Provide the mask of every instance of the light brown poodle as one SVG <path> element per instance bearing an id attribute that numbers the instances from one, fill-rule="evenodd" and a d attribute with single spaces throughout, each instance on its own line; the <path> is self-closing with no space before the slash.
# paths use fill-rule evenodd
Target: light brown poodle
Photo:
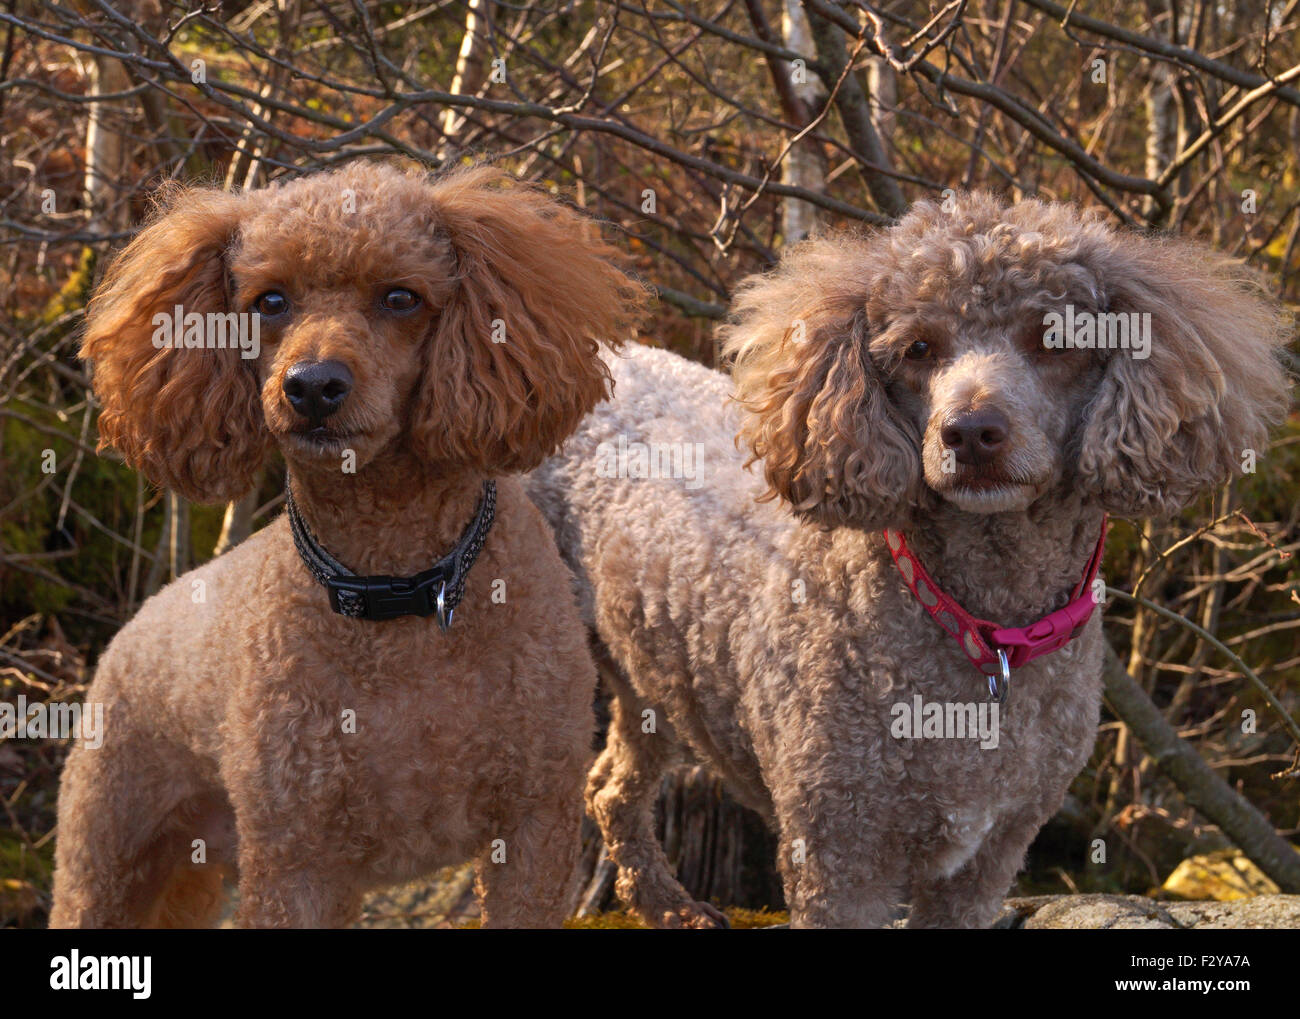
<path id="1" fill-rule="evenodd" d="M 591 414 L 561 452 L 529 477 L 529 491 L 547 513 L 584 590 L 584 611 L 619 669 L 609 743 L 588 780 L 588 805 L 619 868 L 619 894 L 653 924 L 715 925 L 716 911 L 687 897 L 656 841 L 651 811 L 665 766 L 684 753 L 714 770 L 779 833 L 779 862 L 794 926 L 881 926 L 894 903 L 910 900 L 913 927 L 988 925 L 1036 833 L 1057 809 L 1093 745 L 1101 698 L 1102 614 L 1097 611 L 1066 646 L 1010 670 L 1010 694 L 993 740 L 963 738 L 946 720 L 982 706 L 992 725 L 987 678 L 919 600 L 894 562 L 884 531 L 901 534 L 934 583 L 969 613 L 1009 628 L 1030 624 L 1070 601 L 1097 546 L 1104 515 L 1165 515 L 1240 472 L 1247 447 L 1263 456 L 1268 424 L 1284 416 L 1290 396 L 1277 353 L 1288 332 L 1274 304 L 1222 257 L 1184 242 L 1117 232 L 1067 206 L 1028 201 L 1007 207 L 980 194 L 959 197 L 951 209 L 923 201 L 891 230 L 810 241 L 790 251 L 776 271 L 744 285 L 722 332 L 735 380 L 647 347 L 612 361 L 617 397 Z M 1080 323 L 1119 313 L 1136 313 L 1126 350 L 1063 346 L 1053 314 Z M 945 727 L 912 727 L 917 698 L 944 711 Z M 762 471 L 758 479 L 732 444 L 738 432 Z"/>
<path id="2" fill-rule="evenodd" d="M 101 438 L 156 481 L 200 502 L 240 497 L 273 444 L 284 454 L 305 539 L 334 565 L 308 569 L 284 515 L 223 556 L 183 576 L 148 601 L 103 654 L 87 699 L 105 704 L 106 734 L 101 748 L 75 747 L 65 769 L 60 796 L 52 926 L 202 926 L 216 919 L 223 878 L 238 876 L 238 923 L 249 926 L 342 926 L 356 917 L 363 892 L 475 857 L 485 925 L 559 926 L 580 840 L 581 782 L 589 759 L 595 675 L 567 573 L 544 521 L 511 473 L 534 467 L 608 390 L 597 341 L 618 341 L 640 296 L 582 217 L 493 169 L 479 168 L 436 179 L 383 164 L 360 163 L 242 195 L 182 188 L 116 261 L 90 306 L 82 355 L 92 361 Z M 442 581 L 409 596 L 377 583 L 408 615 L 355 619 L 371 595 L 338 592 L 339 612 L 317 571 L 408 578 L 456 550 Z M 178 313 L 259 313 L 260 353 L 255 359 L 198 331 L 170 349 L 158 328 Z"/>

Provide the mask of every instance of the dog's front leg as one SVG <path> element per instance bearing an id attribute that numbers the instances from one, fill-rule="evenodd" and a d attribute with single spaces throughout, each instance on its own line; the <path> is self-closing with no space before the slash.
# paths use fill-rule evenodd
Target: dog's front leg
<path id="1" fill-rule="evenodd" d="M 824 774 L 807 771 L 794 774 L 820 774 L 819 780 L 796 784 L 775 800 L 779 827 L 779 865 L 793 928 L 883 928 L 905 885 L 906 861 L 870 822 L 872 813 L 858 784 L 830 786 Z"/>
<path id="2" fill-rule="evenodd" d="M 316 863 L 293 866 L 282 860 L 252 852 L 241 853 L 239 890 L 240 902 L 235 919 L 238 926 L 246 928 L 276 928 L 309 929 L 346 927 L 357 918 L 360 908 L 360 894 L 345 881 L 336 869 Z"/>
<path id="3" fill-rule="evenodd" d="M 917 877 L 913 882 L 911 911 L 908 928 L 987 928 L 996 917 L 1003 898 L 1021 866 L 1027 849 L 1041 826 L 1051 816 L 1024 811 L 999 824 L 965 865 L 949 877 Z"/>
<path id="4" fill-rule="evenodd" d="M 343 838 L 333 842 L 325 832 L 342 834 L 343 829 L 332 829 L 327 821 L 316 832 L 306 833 L 301 828 L 315 813 L 307 803 L 290 804 L 278 820 L 266 806 L 245 808 L 246 801 L 236 807 L 239 832 L 239 905 L 236 915 L 237 925 L 248 928 L 336 928 L 348 926 L 360 912 L 361 893 L 355 880 L 360 868 L 358 861 L 344 858 Z"/>
<path id="5" fill-rule="evenodd" d="M 346 926 L 359 913 L 361 861 L 348 807 L 348 792 L 353 784 L 355 767 L 346 756 L 361 738 L 339 722 L 340 714 L 325 698 L 327 671 L 320 667 L 312 698 L 298 692 L 313 689 L 308 683 L 240 691 L 239 702 L 258 706 L 256 710 L 227 720 L 222 774 L 236 818 L 240 901 L 235 920 L 242 927 L 328 928 Z"/>
<path id="6" fill-rule="evenodd" d="M 531 795 L 513 808 L 513 817 L 502 826 L 476 861 L 477 885 L 483 928 L 560 928 L 576 900 L 576 867 L 581 847 L 581 769 L 573 769 L 570 775 L 530 788 Z"/>

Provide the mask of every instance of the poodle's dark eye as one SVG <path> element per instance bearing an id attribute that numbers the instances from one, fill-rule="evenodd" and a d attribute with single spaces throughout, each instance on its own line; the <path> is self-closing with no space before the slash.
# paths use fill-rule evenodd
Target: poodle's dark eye
<path id="1" fill-rule="evenodd" d="M 1064 342 L 1060 330 L 1042 325 L 1035 325 L 1025 330 L 1021 343 L 1023 347 L 1046 358 L 1054 358 L 1069 352 L 1072 348 L 1068 343 Z"/>
<path id="2" fill-rule="evenodd" d="M 289 301 L 283 294 L 277 291 L 268 291 L 257 298 L 253 304 L 254 311 L 267 318 L 274 318 L 285 314 L 289 308 Z"/>
<path id="3" fill-rule="evenodd" d="M 393 288 L 386 293 L 381 302 L 382 307 L 387 310 L 399 312 L 410 311 L 419 306 L 420 298 L 413 292 L 404 288 Z"/>
<path id="4" fill-rule="evenodd" d="M 928 359 L 931 355 L 931 345 L 927 341 L 919 340 L 912 343 L 907 349 L 904 356 L 909 360 L 918 361 Z"/>

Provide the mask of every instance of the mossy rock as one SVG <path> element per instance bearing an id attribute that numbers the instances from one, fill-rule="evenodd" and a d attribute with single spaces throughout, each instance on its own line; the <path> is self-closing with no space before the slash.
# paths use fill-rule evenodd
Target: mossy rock
<path id="1" fill-rule="evenodd" d="M 610 930 L 647 929 L 645 924 L 628 912 L 611 911 L 584 917 L 575 917 L 565 921 L 564 930 Z M 789 924 L 789 913 L 758 909 L 727 908 L 724 912 L 733 929 L 758 929 Z M 477 921 L 462 925 L 459 929 L 476 929 L 480 926 Z"/>

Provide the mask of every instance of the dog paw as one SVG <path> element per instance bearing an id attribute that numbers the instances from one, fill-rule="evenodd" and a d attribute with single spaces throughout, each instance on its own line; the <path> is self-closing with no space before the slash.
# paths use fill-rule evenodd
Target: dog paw
<path id="1" fill-rule="evenodd" d="M 661 914 L 661 927 L 671 929 L 730 929 L 730 923 L 724 914 L 714 906 L 703 902 L 691 901 Z"/>

